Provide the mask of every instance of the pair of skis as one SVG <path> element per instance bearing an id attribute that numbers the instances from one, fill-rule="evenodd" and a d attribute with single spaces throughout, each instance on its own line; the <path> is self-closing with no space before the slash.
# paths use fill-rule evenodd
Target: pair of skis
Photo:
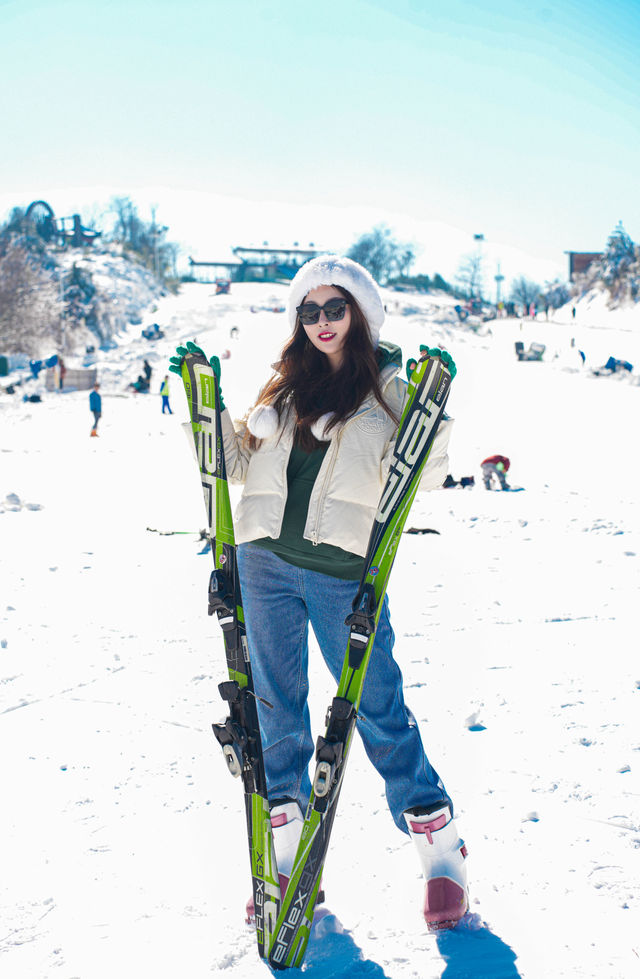
<path id="1" fill-rule="evenodd" d="M 348 621 L 349 637 L 337 693 L 328 710 L 326 731 L 316 744 L 316 772 L 288 888 L 281 897 L 274 849 L 256 701 L 245 631 L 223 447 L 217 378 L 205 357 L 190 353 L 183 359 L 182 370 L 203 489 L 214 564 L 209 591 L 209 614 L 216 612 L 223 632 L 229 679 L 218 687 L 229 706 L 229 719 L 213 728 L 232 774 L 243 778 L 259 954 L 277 969 L 301 966 L 310 936 L 316 902 L 379 615 L 399 541 L 446 404 L 451 381 L 450 373 L 438 357 L 419 361 L 409 381 L 408 397 L 401 416 L 392 463 L 372 528 L 362 576 Z"/>

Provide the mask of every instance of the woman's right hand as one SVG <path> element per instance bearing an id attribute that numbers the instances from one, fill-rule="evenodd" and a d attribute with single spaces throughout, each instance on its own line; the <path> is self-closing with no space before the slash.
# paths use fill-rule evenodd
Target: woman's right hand
<path id="1" fill-rule="evenodd" d="M 169 358 L 169 370 L 177 374 L 182 377 L 182 364 L 184 359 L 187 354 L 198 354 L 202 356 L 206 359 L 206 355 L 200 347 L 191 341 L 188 341 L 186 347 L 180 345 L 176 349 L 176 356 Z M 225 409 L 220 383 L 221 373 L 221 365 L 218 356 L 213 355 L 208 361 L 218 381 L 218 387 L 220 407 L 221 411 Z"/>

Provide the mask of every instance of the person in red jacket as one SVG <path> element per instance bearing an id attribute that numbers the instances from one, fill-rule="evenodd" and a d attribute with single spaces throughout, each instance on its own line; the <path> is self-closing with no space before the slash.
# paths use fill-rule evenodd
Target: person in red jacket
<path id="1" fill-rule="evenodd" d="M 481 464 L 484 485 L 487 490 L 491 490 L 492 477 L 494 476 L 498 479 L 501 489 L 506 491 L 510 489 L 507 483 L 505 474 L 508 470 L 510 466 L 510 462 L 509 458 L 501 455 L 492 455 L 484 460 Z"/>

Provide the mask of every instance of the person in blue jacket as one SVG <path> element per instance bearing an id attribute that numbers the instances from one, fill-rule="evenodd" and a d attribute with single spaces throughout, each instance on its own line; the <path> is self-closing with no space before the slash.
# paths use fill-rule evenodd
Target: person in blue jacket
<path id="1" fill-rule="evenodd" d="M 101 396 L 99 392 L 99 384 L 96 382 L 90 394 L 89 401 L 90 410 L 93 414 L 94 418 L 94 423 L 90 435 L 92 437 L 98 437 L 97 427 L 102 414 L 101 405 Z"/>

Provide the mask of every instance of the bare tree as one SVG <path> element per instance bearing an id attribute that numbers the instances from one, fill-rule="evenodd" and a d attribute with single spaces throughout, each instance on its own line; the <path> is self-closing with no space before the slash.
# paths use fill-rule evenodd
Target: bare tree
<path id="1" fill-rule="evenodd" d="M 115 217 L 113 235 L 114 239 L 135 250 L 139 248 L 142 229 L 142 223 L 138 217 L 137 209 L 129 197 L 113 197 L 110 203 L 110 208 Z"/>
<path id="2" fill-rule="evenodd" d="M 477 298 L 481 298 L 483 286 L 483 267 L 482 256 L 479 251 L 470 253 L 463 258 L 458 268 L 455 279 L 466 296 L 471 299 Z"/>
<path id="3" fill-rule="evenodd" d="M 146 222 L 140 218 L 135 204 L 127 197 L 113 197 L 110 203 L 110 211 L 115 217 L 113 231 L 111 235 L 112 240 L 119 242 L 125 249 L 134 253 L 144 265 L 155 273 L 156 277 L 162 281 L 174 274 L 179 245 L 166 241 L 166 234 L 170 228 L 156 224 L 155 208 L 152 209 L 152 222 Z"/>
<path id="4" fill-rule="evenodd" d="M 545 287 L 541 294 L 541 298 L 545 304 L 552 309 L 556 309 L 566 304 L 571 299 L 571 290 L 567 283 L 560 280 L 556 280 L 550 283 L 546 283 Z"/>
<path id="5" fill-rule="evenodd" d="M 522 304 L 525 308 L 529 307 L 531 303 L 535 303 L 539 300 L 541 292 L 541 287 L 536 283 L 524 276 L 521 276 L 513 281 L 511 288 L 511 297 L 512 301 Z"/>
<path id="6" fill-rule="evenodd" d="M 87 228 L 94 229 L 98 229 L 104 225 L 108 213 L 104 207 L 94 202 L 89 205 L 83 206 L 80 212 L 82 225 Z"/>
<path id="7" fill-rule="evenodd" d="M 364 234 L 353 244 L 346 255 L 366 268 L 378 283 L 385 283 L 395 274 L 406 274 L 415 259 L 415 251 L 411 245 L 397 241 L 392 235 L 391 230 L 386 226 L 382 224 L 374 227 L 371 231 Z"/>
<path id="8" fill-rule="evenodd" d="M 7 353 L 23 353 L 37 357 L 46 346 L 58 351 L 62 344 L 62 308 L 58 284 L 49 270 L 45 269 L 29 251 L 13 238 L 4 242 L 0 255 L 0 349 Z"/>
<path id="9" fill-rule="evenodd" d="M 162 258 L 164 267 L 170 271 L 173 278 L 177 279 L 178 275 L 177 270 L 177 262 L 181 249 L 180 245 L 176 242 L 165 242 L 161 249 Z"/>

